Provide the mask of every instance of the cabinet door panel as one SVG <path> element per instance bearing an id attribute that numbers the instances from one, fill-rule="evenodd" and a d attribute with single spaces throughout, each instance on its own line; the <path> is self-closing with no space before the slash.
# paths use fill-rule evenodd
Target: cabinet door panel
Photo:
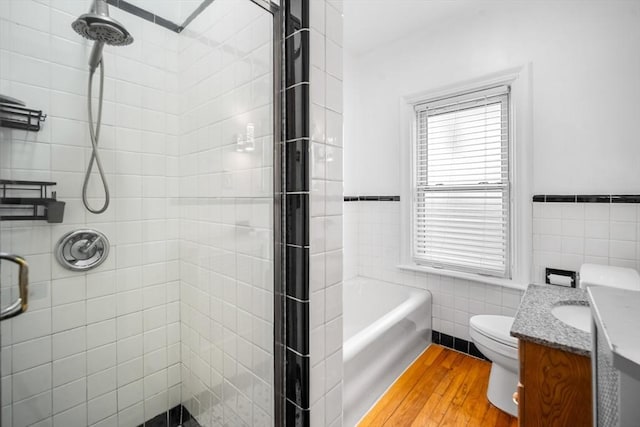
<path id="1" fill-rule="evenodd" d="M 520 373 L 522 386 L 526 388 L 526 393 L 520 394 L 520 406 L 519 413 L 521 421 L 521 426 L 592 426 L 591 379 L 590 358 L 527 342 L 521 342 L 522 369 Z"/>

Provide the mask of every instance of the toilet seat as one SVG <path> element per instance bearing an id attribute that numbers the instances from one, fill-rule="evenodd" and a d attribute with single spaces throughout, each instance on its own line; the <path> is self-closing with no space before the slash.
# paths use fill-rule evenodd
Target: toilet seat
<path id="1" fill-rule="evenodd" d="M 504 345 L 517 349 L 518 347 L 518 339 L 509 335 L 514 319 L 513 317 L 494 315 L 478 315 L 472 317 L 470 320 L 470 325 L 472 329 L 490 339 Z"/>

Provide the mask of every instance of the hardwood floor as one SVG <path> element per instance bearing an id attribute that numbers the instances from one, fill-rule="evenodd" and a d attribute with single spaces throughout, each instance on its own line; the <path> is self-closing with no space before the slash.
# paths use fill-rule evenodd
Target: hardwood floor
<path id="1" fill-rule="evenodd" d="M 449 349 L 441 346 L 432 344 L 405 372 L 360 422 L 359 427 L 380 426 L 447 426 L 518 427 L 517 418 L 512 417 L 491 405 L 485 396 L 490 370 L 490 363 Z"/>

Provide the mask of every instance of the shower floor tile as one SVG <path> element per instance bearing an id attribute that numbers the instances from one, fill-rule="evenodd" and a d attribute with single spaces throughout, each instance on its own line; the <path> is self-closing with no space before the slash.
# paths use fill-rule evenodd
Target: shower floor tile
<path id="1" fill-rule="evenodd" d="M 432 344 L 403 374 L 361 421 L 359 427 L 376 426 L 474 426 L 490 427 L 494 426 L 517 427 L 517 419 L 501 411 L 489 403 L 486 397 L 486 392 L 490 370 L 490 363 L 441 346 Z"/>

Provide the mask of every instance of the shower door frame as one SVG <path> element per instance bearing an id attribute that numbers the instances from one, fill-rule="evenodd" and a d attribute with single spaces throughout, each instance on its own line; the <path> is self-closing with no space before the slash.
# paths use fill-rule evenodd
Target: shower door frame
<path id="1" fill-rule="evenodd" d="M 290 0 L 248 0 L 272 15 L 273 21 L 272 31 L 273 45 L 272 59 L 273 63 L 273 218 L 273 280 L 274 310 L 273 315 L 274 327 L 273 346 L 274 368 L 273 387 L 274 409 L 273 418 L 274 426 L 286 426 L 286 334 L 285 330 L 286 320 L 286 262 L 285 251 L 286 247 L 285 180 L 286 175 L 284 141 L 286 117 L 286 103 L 284 85 L 286 59 L 284 52 L 286 3 Z M 113 0 L 107 0 L 109 4 L 116 5 Z M 177 31 L 177 27 L 168 28 L 173 31 Z"/>
<path id="2" fill-rule="evenodd" d="M 286 172 L 285 167 L 285 154 L 283 137 L 285 128 L 286 110 L 284 87 L 285 66 L 284 43 L 285 36 L 284 13 L 286 0 L 249 0 L 272 15 L 273 19 L 273 51 L 272 55 L 273 67 L 273 228 L 273 269 L 274 287 L 273 291 L 274 301 L 274 340 L 273 344 L 274 372 L 273 382 L 274 414 L 273 418 L 274 426 L 286 426 L 286 342 L 285 338 L 286 312 L 285 308 L 286 278 L 285 234 L 286 226 L 284 187 Z"/>

